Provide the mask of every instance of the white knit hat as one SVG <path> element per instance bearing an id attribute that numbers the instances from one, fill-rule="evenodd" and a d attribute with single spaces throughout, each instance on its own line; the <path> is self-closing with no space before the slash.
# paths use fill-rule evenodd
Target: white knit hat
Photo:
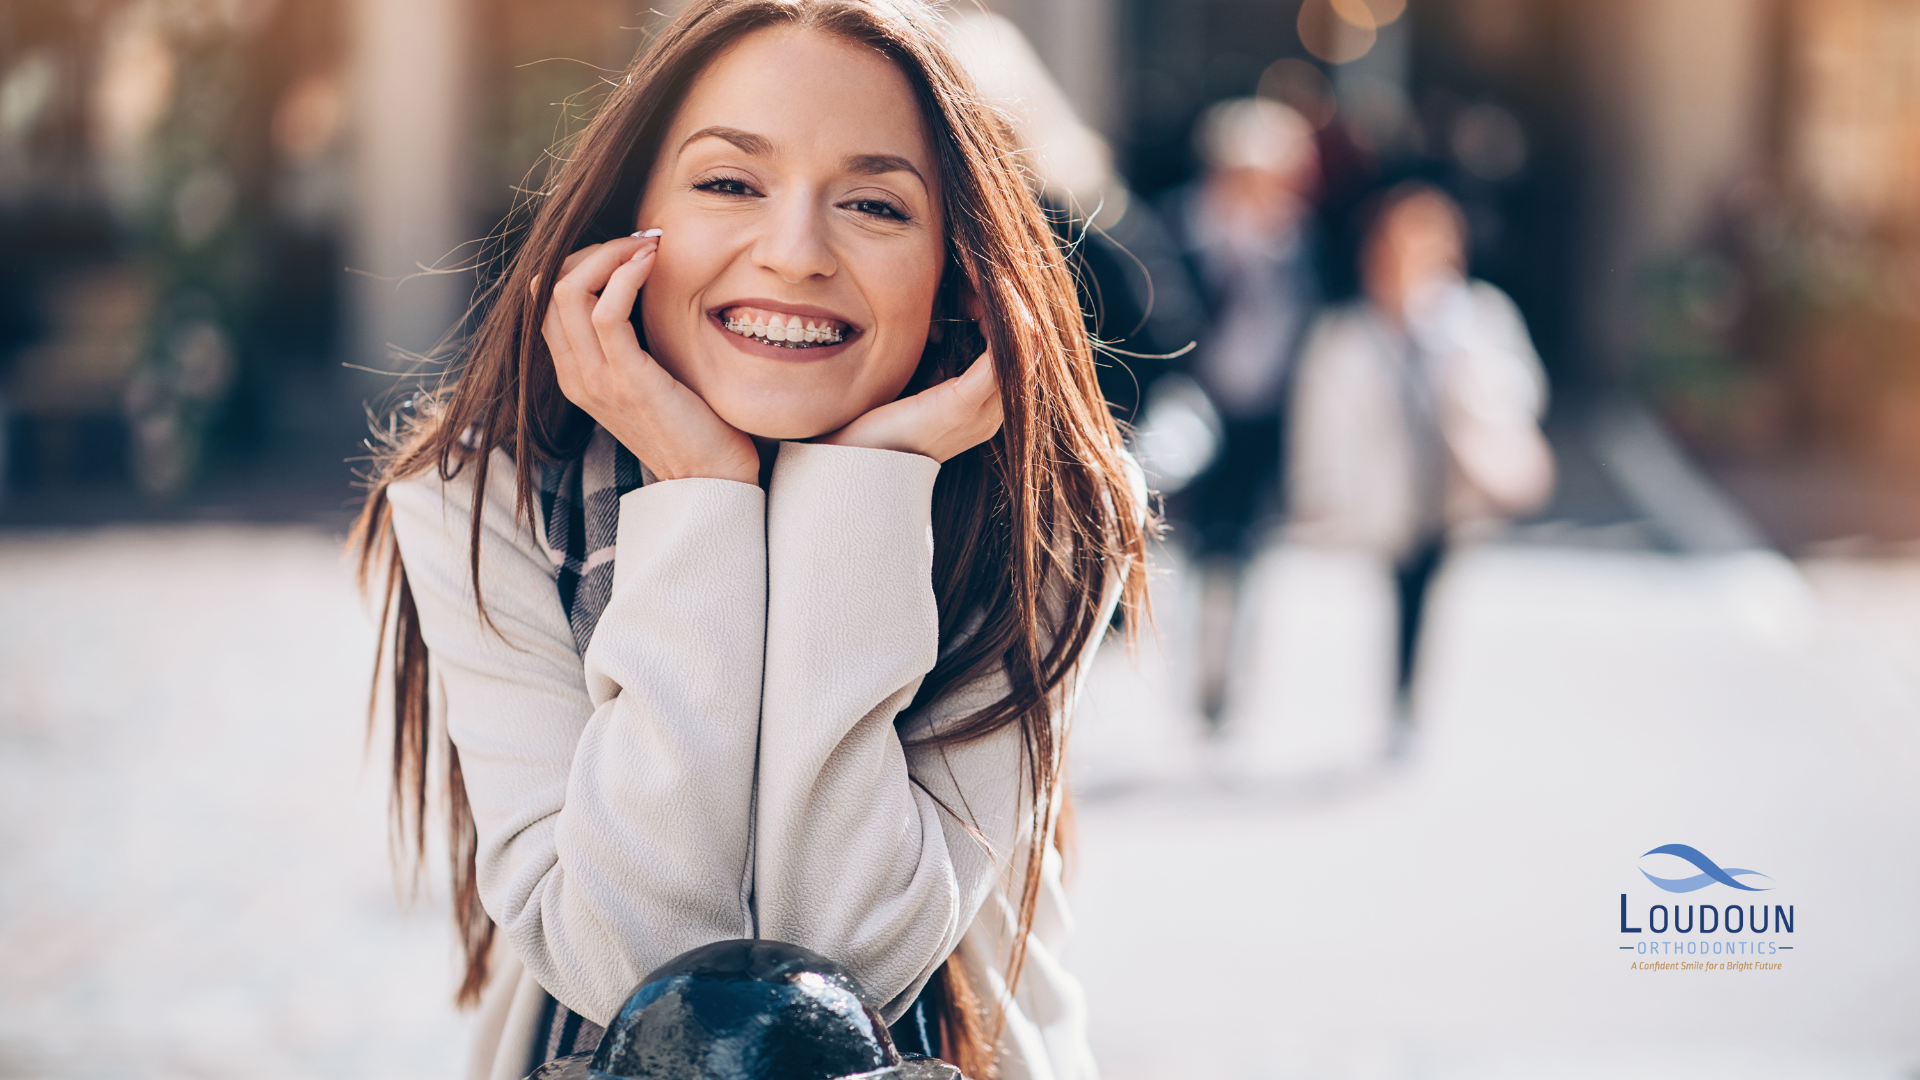
<path id="1" fill-rule="evenodd" d="M 1206 166 L 1214 169 L 1251 168 L 1277 172 L 1290 171 L 1315 155 L 1312 125 L 1294 109 L 1267 98 L 1241 98 L 1219 102 L 1205 111 L 1195 129 L 1195 146 Z"/>

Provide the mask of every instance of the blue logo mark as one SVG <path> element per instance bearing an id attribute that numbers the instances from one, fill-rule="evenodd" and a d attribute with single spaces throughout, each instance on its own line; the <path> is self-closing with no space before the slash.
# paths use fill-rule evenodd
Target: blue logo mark
<path id="1" fill-rule="evenodd" d="M 1744 884 L 1735 878 L 1747 876 L 1769 877 L 1757 871 L 1737 868 L 1722 868 L 1695 848 L 1681 844 L 1667 844 L 1651 850 L 1644 855 L 1667 854 L 1681 858 L 1701 870 L 1701 874 L 1683 878 L 1660 878 L 1640 870 L 1648 880 L 1663 890 L 1674 893 L 1684 893 L 1698 890 L 1716 882 L 1744 891 L 1765 891 L 1770 887 L 1756 887 Z"/>

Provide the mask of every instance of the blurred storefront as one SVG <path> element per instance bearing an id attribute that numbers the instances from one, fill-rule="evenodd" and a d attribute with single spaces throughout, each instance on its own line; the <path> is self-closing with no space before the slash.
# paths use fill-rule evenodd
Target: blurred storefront
<path id="1" fill-rule="evenodd" d="M 1149 198 L 1192 175 L 1191 123 L 1213 101 L 1256 93 L 1288 102 L 1320 127 L 1331 282 L 1351 278 L 1343 214 L 1380 179 L 1413 173 L 1444 182 L 1473 220 L 1475 271 L 1517 298 L 1555 383 L 1560 414 L 1621 391 L 1642 397 L 1788 545 L 1848 535 L 1920 537 L 1920 523 L 1891 510 L 1920 478 L 1920 370 L 1914 370 L 1920 186 L 1920 0 L 1186 0 L 1003 0 L 1087 121 L 1110 137 L 1126 178 Z M 545 176 L 547 147 L 580 125 L 657 16 L 615 0 L 23 0 L 0 10 L 0 387 L 5 402 L 8 505 L 83 486 L 171 500 L 235 469 L 299 467 L 341 489 L 370 404 L 379 410 L 440 369 L 432 354 L 457 327 L 525 201 Z"/>
<path id="2" fill-rule="evenodd" d="M 1703 183 L 1697 211 L 1638 262 L 1624 318 L 1632 379 L 1729 488 L 1751 508 L 1776 540 L 1794 550 L 1824 543 L 1871 548 L 1920 536 L 1920 4 L 1904 0 L 1821 0 L 1751 7 L 1718 27 L 1748 52 L 1719 116 L 1743 141 Z"/>
<path id="3" fill-rule="evenodd" d="M 387 401 L 396 379 L 367 372 L 408 367 L 405 354 L 426 354 L 457 319 L 473 288 L 473 275 L 421 273 L 457 266 L 466 240 L 479 234 L 468 117 L 474 66 L 465 3 L 346 3 L 341 0 L 147 0 L 80 3 L 29 0 L 0 10 L 0 414 L 6 421 L 5 506 L 36 516 L 91 518 L 174 506 L 214 479 L 244 478 L 243 501 L 339 506 L 351 480 L 347 464 L 368 422 L 362 404 Z"/>
<path id="4" fill-rule="evenodd" d="M 168 511 L 224 484 L 226 503 L 343 506 L 368 422 L 437 374 L 515 219 L 547 174 L 549 148 L 579 128 L 659 15 L 616 0 L 25 0 L 0 7 L 0 422 L 0 515 L 54 520 Z M 1078 26 L 1108 9 L 1089 3 L 1032 5 L 1018 16 L 1045 28 L 1079 97 L 1097 103 L 1110 97 L 1111 56 Z"/>
<path id="5" fill-rule="evenodd" d="M 309 386 L 328 380 L 340 318 L 339 229 L 349 204 L 343 94 L 344 24 L 336 4 L 291 2 L 277 5 L 28 3 L 9 5 L 0 19 L 0 287 L 0 389 L 7 419 L 8 478 L 14 487 L 110 484 L 164 496 L 183 490 L 215 447 L 251 451 L 282 432 L 311 428 Z"/>

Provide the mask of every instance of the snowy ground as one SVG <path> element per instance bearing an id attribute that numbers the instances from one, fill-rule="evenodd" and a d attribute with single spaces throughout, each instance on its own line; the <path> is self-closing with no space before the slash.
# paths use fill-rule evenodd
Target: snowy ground
<path id="1" fill-rule="evenodd" d="M 373 636 L 332 537 L 313 530 L 200 527 L 0 536 L 0 1005 L 0 1078 L 330 1078 L 432 1080 L 459 1076 L 465 1025 L 447 1003 L 453 951 L 443 908 L 400 909 L 385 853 L 382 774 L 361 753 Z"/>
<path id="2" fill-rule="evenodd" d="M 1912 564 L 1790 564 L 1772 555 L 1680 556 L 1493 547 L 1459 557 L 1439 584 L 1417 743 L 1403 761 L 1382 760 L 1388 600 L 1377 571 L 1354 559 L 1295 550 L 1271 554 L 1253 577 L 1254 610 L 1239 665 L 1249 682 L 1215 745 L 1183 737 L 1200 723 L 1168 724 L 1187 697 L 1176 674 L 1191 666 L 1171 645 L 1132 670 L 1110 655 L 1074 742 L 1082 783 L 1082 872 L 1075 886 L 1081 934 L 1070 957 L 1086 981 L 1107 1080 L 1380 1077 L 1911 1077 L 1920 1057 L 1920 908 L 1920 573 Z M 1679 841 L 1727 865 L 1763 870 L 1797 914 L 1793 935 L 1760 935 L 1795 948 L 1765 957 L 1780 970 L 1634 970 L 1634 944 L 1657 936 L 1621 934 L 1619 903 L 1752 900 L 1718 885 L 1682 897 L 1659 893 L 1635 870 L 1644 851 Z M 1182 643 L 1191 620 L 1176 578 L 1164 591 L 1163 640 Z"/>
<path id="3" fill-rule="evenodd" d="M 1244 674 L 1221 738 L 1205 741 L 1185 704 L 1193 614 L 1177 571 L 1161 588 L 1161 640 L 1130 668 L 1117 648 L 1105 653 L 1074 742 L 1081 839 L 1074 961 L 1089 985 L 1095 1038 L 1109 1080 L 1475 1076 L 1907 1077 L 1920 1061 L 1920 784 L 1920 564 L 1835 561 L 1795 567 L 1768 555 L 1681 557 L 1547 548 L 1485 548 L 1460 557 L 1440 583 L 1418 741 L 1394 764 L 1381 760 L 1386 594 L 1365 563 L 1300 551 L 1274 552 L 1254 574 L 1235 667 Z M 465 1021 L 445 1004 L 454 960 L 443 908 L 397 905 L 384 849 L 382 778 L 361 747 L 371 631 L 331 536 L 301 528 L 187 527 L 0 536 L 0 1078 L 318 1078 L 453 1080 L 464 1058 Z M 1619 894 L 1662 900 L 1636 869 L 1640 852 L 1675 841 L 1768 874 L 1798 915 L 1781 971 L 1632 971 L 1618 923 Z"/>

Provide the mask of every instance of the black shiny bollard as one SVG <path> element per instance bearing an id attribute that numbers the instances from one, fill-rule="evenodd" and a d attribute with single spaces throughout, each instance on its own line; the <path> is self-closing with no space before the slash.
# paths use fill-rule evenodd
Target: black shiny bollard
<path id="1" fill-rule="evenodd" d="M 901 1059 L 881 1018 L 865 1004 L 858 984 L 842 966 L 805 949 L 772 940 L 733 940 L 714 943 L 685 953 L 650 974 L 627 1000 L 592 1055 L 581 1054 L 546 1063 L 528 1080 L 965 1080 L 952 1066 L 930 1058 Z"/>

